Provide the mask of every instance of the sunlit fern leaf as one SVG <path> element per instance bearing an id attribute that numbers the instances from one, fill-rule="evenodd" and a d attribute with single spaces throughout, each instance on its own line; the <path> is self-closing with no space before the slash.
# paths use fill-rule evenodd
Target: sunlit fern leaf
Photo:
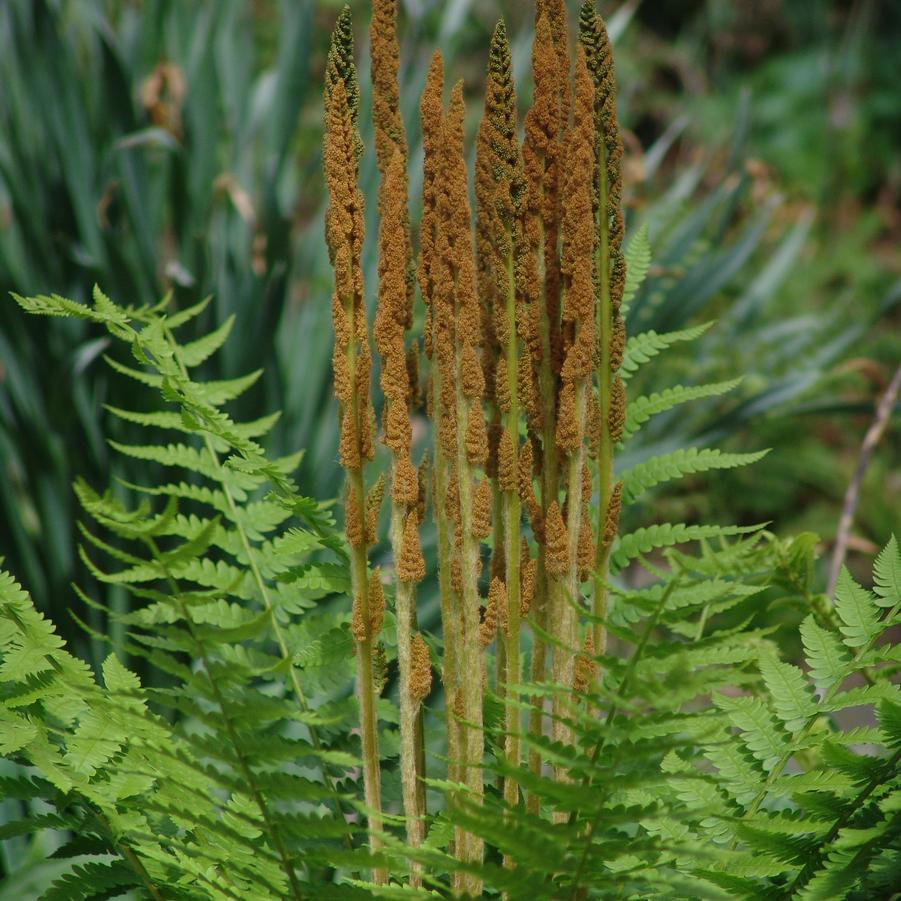
<path id="1" fill-rule="evenodd" d="M 627 409 L 625 427 L 622 440 L 626 441 L 640 429 L 652 416 L 669 410 L 676 406 L 686 402 L 703 398 L 720 396 L 732 390 L 740 384 L 743 379 L 739 378 L 726 381 L 696 386 L 677 386 L 630 400 Z"/>
<path id="2" fill-rule="evenodd" d="M 843 567 L 836 584 L 835 608 L 842 622 L 840 629 L 844 637 L 845 644 L 850 648 L 854 649 L 870 643 L 879 631 L 878 612 L 874 597 L 871 593 L 857 584 L 851 576 L 847 568 Z"/>
<path id="3" fill-rule="evenodd" d="M 725 453 L 715 449 L 684 448 L 667 454 L 651 458 L 623 472 L 619 476 L 623 482 L 623 501 L 630 504 L 643 493 L 661 483 L 678 479 L 686 475 L 699 473 L 716 469 L 725 469 L 748 465 L 756 462 L 763 458 L 768 451 L 762 451 L 754 453 Z"/>
<path id="4" fill-rule="evenodd" d="M 626 279 L 623 294 L 621 311 L 624 318 L 627 314 L 630 303 L 646 278 L 651 262 L 651 249 L 648 237 L 648 229 L 647 224 L 643 224 L 628 242 L 624 254 L 626 266 Z"/>
<path id="5" fill-rule="evenodd" d="M 672 345 L 678 342 L 691 341 L 701 336 L 712 326 L 714 322 L 709 322 L 696 326 L 661 334 L 651 330 L 628 337 L 619 374 L 626 382 L 645 363 Z"/>
<path id="6" fill-rule="evenodd" d="M 749 526 L 745 527 L 729 526 L 671 524 L 666 523 L 642 528 L 618 537 L 613 549 L 613 560 L 619 566 L 625 565 L 628 561 L 657 548 L 662 548 L 685 542 L 715 537 L 747 534 L 758 530 L 760 526 Z"/>
<path id="7" fill-rule="evenodd" d="M 876 596 L 876 603 L 883 607 L 891 607 L 901 603 L 901 552 L 896 538 L 893 534 L 886 546 L 879 554 L 874 563 L 874 589 Z"/>

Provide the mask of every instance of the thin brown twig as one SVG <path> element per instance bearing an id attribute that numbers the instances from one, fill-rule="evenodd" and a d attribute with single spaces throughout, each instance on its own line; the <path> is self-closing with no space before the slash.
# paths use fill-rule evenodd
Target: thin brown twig
<path id="1" fill-rule="evenodd" d="M 901 365 L 896 370 L 892 379 L 877 405 L 874 418 L 865 436 L 860 449 L 854 474 L 845 495 L 830 566 L 827 588 L 827 594 L 831 597 L 834 591 L 838 576 L 845 559 L 852 525 L 859 499 L 861 486 L 872 455 L 886 428 L 897 397 L 901 388 Z"/>

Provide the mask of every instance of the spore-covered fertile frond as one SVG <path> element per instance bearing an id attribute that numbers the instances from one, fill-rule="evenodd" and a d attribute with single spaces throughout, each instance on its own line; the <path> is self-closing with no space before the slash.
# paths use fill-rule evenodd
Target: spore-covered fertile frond
<path id="1" fill-rule="evenodd" d="M 97 619 L 112 621 L 112 653 L 94 673 L 74 657 L 11 576 L 0 574 L 0 751 L 10 759 L 0 778 L 4 813 L 0 841 L 44 829 L 59 832 L 68 867 L 42 897 L 63 899 L 133 893 L 156 899 L 491 897 L 523 898 L 886 898 L 901 880 L 899 653 L 889 637 L 901 624 L 901 556 L 894 538 L 875 561 L 872 591 L 842 571 L 833 601 L 817 593 L 813 534 L 781 542 L 761 527 L 638 519 L 634 505 L 666 482 L 758 461 L 764 454 L 681 446 L 671 425 L 687 401 L 718 398 L 738 385 L 737 379 L 685 387 L 648 384 L 643 364 L 707 331 L 681 314 L 695 297 L 667 296 L 657 317 L 657 292 L 640 290 L 652 260 L 646 226 L 625 240 L 624 183 L 611 42 L 591 3 L 582 5 L 575 58 L 571 60 L 564 0 L 536 2 L 532 100 L 520 148 L 510 44 L 502 21 L 492 36 L 476 151 L 475 224 L 470 211 L 462 83 L 444 106 L 443 59 L 432 58 L 420 106 L 424 174 L 419 241 L 412 241 L 408 210 L 408 147 L 401 115 L 396 0 L 375 0 L 370 27 L 373 126 L 378 173 L 378 303 L 371 332 L 379 358 L 383 473 L 367 475 L 377 456 L 371 350 L 363 277 L 364 209 L 360 188 L 360 95 L 348 8 L 338 17 L 324 75 L 326 238 L 332 268 L 333 370 L 339 425 L 338 457 L 346 472 L 343 532 L 336 531 L 327 507 L 299 494 L 291 478 L 300 454 L 272 460 L 263 449 L 274 415 L 239 424 L 226 411 L 261 375 L 204 383 L 196 373 L 230 336 L 232 319 L 198 341 L 178 342 L 175 331 L 205 309 L 121 308 L 97 290 L 90 307 L 55 296 L 17 299 L 30 313 L 87 319 L 128 345 L 136 364 L 109 357 L 114 371 L 163 401 L 157 409 L 106 408 L 148 438 L 109 443 L 141 465 L 142 475 L 102 493 L 79 479 L 83 567 L 116 603 L 76 590 L 93 615 L 72 614 L 98 643 Z M 420 633 L 415 599 L 435 551 L 441 628 Z M 425 417 L 419 415 L 415 283 L 424 304 Z M 800 606 L 800 648 L 787 660 L 782 632 Z M 646 331 L 626 337 L 625 310 L 632 299 Z M 390 555 L 379 532 L 386 491 L 390 500 Z M 663 228 L 661 271 L 674 266 Z M 443 693 L 443 732 L 429 707 Z M 424 519 L 429 498 L 436 527 L 433 546 Z M 380 694 L 391 684 L 400 710 Z M 444 685 L 432 693 L 433 665 Z"/>
<path id="2" fill-rule="evenodd" d="M 510 49 L 503 20 L 497 24 L 490 47 L 484 110 L 477 140 L 476 173 L 478 280 L 484 330 L 483 368 L 492 415 L 487 470 L 492 482 L 495 515 L 491 574 L 498 593 L 502 593 L 501 628 L 497 633 L 499 694 L 503 695 L 505 682 L 519 683 L 521 671 L 520 657 L 521 503 L 524 499 L 519 474 L 521 453 L 520 438 L 523 407 L 535 407 L 535 393 L 530 381 L 521 386 L 524 372 L 529 379 L 532 371 L 524 354 L 529 342 L 532 321 L 528 305 L 534 286 L 523 284 L 520 260 L 525 255 L 522 225 L 525 183 L 516 131 L 516 97 L 513 84 Z M 509 766 L 519 767 L 519 710 L 511 705 L 507 707 L 506 750 Z M 507 803 L 516 804 L 519 789 L 512 780 L 505 781 Z M 526 480 L 530 488 L 532 475 L 530 464 Z M 486 636 L 490 645 L 496 635 Z"/>
<path id="3" fill-rule="evenodd" d="M 299 495 L 290 478 L 299 456 L 270 461 L 258 442 L 275 422 L 272 416 L 251 424 L 235 423 L 221 405 L 247 388 L 236 381 L 228 389 L 193 380 L 187 365 L 196 353 L 177 344 L 173 330 L 184 318 L 158 309 L 122 309 L 96 291 L 93 308 L 51 298 L 18 298 L 26 309 L 102 322 L 113 336 L 127 343 L 142 368 L 118 367 L 128 375 L 158 387 L 169 410 L 148 413 L 115 409 L 112 413 L 148 429 L 148 443 L 122 449 L 151 463 L 149 484 L 126 486 L 133 505 L 122 501 L 123 491 L 100 494 L 82 482 L 75 488 L 90 523 L 82 524 L 82 559 L 97 581 L 120 587 L 134 598 L 131 613 L 105 611 L 126 637 L 103 665 L 103 685 L 97 684 L 88 667 L 74 658 L 8 575 L 0 580 L 0 705 L 5 755 L 39 770 L 43 777 L 10 787 L 10 796 L 44 799 L 58 815 L 23 819 L 20 832 L 46 827 L 72 831 L 79 839 L 66 854 L 79 861 L 58 880 L 54 897 L 92 897 L 100 887 L 136 888 L 155 898 L 307 897 L 333 852 L 351 844 L 354 830 L 343 818 L 350 804 L 340 783 L 358 755 L 339 730 L 355 723 L 355 712 L 337 699 L 331 710 L 310 708 L 309 692 L 346 685 L 352 675 L 349 615 L 312 610 L 320 597 L 350 591 L 347 558 L 329 515 L 316 503 Z M 166 688 L 146 688 L 119 662 L 122 654 L 143 659 L 166 679 Z M 329 837 L 314 847 L 306 844 L 311 827 Z"/>
<path id="4" fill-rule="evenodd" d="M 370 586 L 374 584 L 369 571 L 368 548 L 376 542 L 375 528 L 381 491 L 367 496 L 363 467 L 374 458 L 374 415 L 370 394 L 371 356 L 365 306 L 362 267 L 364 224 L 363 198 L 358 186 L 359 137 L 357 128 L 358 96 L 349 9 L 345 7 L 333 32 L 324 96 L 326 119 L 323 160 L 329 203 L 326 213 L 326 241 L 334 271 L 332 314 L 335 336 L 333 363 L 335 392 L 339 406 L 339 459 L 346 472 L 345 529 L 350 550 L 356 648 L 358 660 L 357 696 L 360 704 L 364 783 L 370 833 L 370 848 L 376 852 L 381 843 L 381 785 L 376 698 L 379 694 L 374 665 L 378 639 L 376 599 L 370 597 Z M 402 308 L 397 315 L 406 316 L 406 248 L 403 228 L 399 233 L 405 266 L 397 276 L 404 283 Z M 372 875 L 377 884 L 386 881 L 387 873 L 376 865 Z"/>

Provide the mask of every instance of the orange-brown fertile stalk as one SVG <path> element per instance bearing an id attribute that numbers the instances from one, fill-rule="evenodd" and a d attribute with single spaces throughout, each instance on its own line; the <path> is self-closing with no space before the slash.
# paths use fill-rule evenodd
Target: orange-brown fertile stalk
<path id="1" fill-rule="evenodd" d="M 566 107 L 565 103 L 568 63 L 561 54 L 559 28 L 556 36 L 544 2 L 536 7 L 536 26 L 532 54 L 534 85 L 532 106 L 525 118 L 525 137 L 522 150 L 527 193 L 523 214 L 523 241 L 526 252 L 519 266 L 524 288 L 531 288 L 529 354 L 532 366 L 532 381 L 537 387 L 537 401 L 531 426 L 540 455 L 541 522 L 537 518 L 537 509 L 531 515 L 538 545 L 537 569 L 533 616 L 540 627 L 547 628 L 549 585 L 545 522 L 551 504 L 556 503 L 559 486 L 559 464 L 555 438 L 559 373 L 562 361 L 559 285 L 559 166 Z M 546 666 L 546 644 L 539 636 L 535 636 L 531 661 L 532 681 L 544 681 Z M 528 727 L 533 735 L 540 736 L 542 731 L 541 698 L 535 697 Z M 529 766 L 534 774 L 541 773 L 541 757 L 534 747 L 529 754 Z M 538 814 L 537 801 L 531 796 L 528 804 L 530 812 Z"/>
<path id="2" fill-rule="evenodd" d="M 448 410 L 453 408 L 453 383 L 445 384 L 437 350 L 439 327 L 437 308 L 438 283 L 441 276 L 438 257 L 439 193 L 444 164 L 443 62 L 439 51 L 434 51 L 420 104 L 420 116 L 424 157 L 423 162 L 422 215 L 420 229 L 420 253 L 417 274 L 426 314 L 424 329 L 424 349 L 430 364 L 428 402 L 433 424 L 434 439 L 433 488 L 433 512 L 436 524 L 438 552 L 438 576 L 443 638 L 442 680 L 444 685 L 448 752 L 448 778 L 454 781 L 462 781 L 460 765 L 463 757 L 461 732 L 455 710 L 463 705 L 459 658 L 463 641 L 458 591 L 453 585 L 452 570 L 454 529 L 448 507 L 459 503 L 455 477 L 449 468 L 454 455 L 456 424 L 448 421 Z"/>
<path id="3" fill-rule="evenodd" d="M 347 474 L 346 504 L 354 602 L 354 628 L 358 668 L 357 693 L 360 706 L 364 788 L 368 817 L 370 850 L 377 851 L 381 845 L 382 818 L 378 734 L 375 700 L 378 693 L 373 671 L 373 618 L 378 619 L 377 603 L 370 607 L 370 582 L 368 570 L 369 519 L 362 466 L 374 456 L 374 419 L 370 398 L 371 361 L 363 295 L 361 256 L 363 237 L 363 200 L 356 183 L 360 143 L 356 127 L 357 90 L 349 12 L 346 7 L 339 17 L 329 54 L 325 96 L 326 125 L 323 158 L 329 205 L 326 214 L 326 238 L 335 277 L 332 304 L 335 339 L 333 359 L 335 389 L 339 404 L 340 430 L 339 456 Z M 388 874 L 381 866 L 373 869 L 373 882 L 386 883 Z"/>
<path id="4" fill-rule="evenodd" d="M 463 780 L 469 788 L 472 802 L 482 798 L 482 763 L 484 744 L 482 724 L 482 685 L 479 652 L 479 541 L 473 530 L 474 473 L 466 445 L 466 433 L 472 417 L 482 416 L 484 382 L 477 354 L 481 341 L 480 313 L 475 287 L 475 274 L 463 139 L 464 108 L 461 83 L 453 88 L 443 131 L 443 166 L 439 183 L 436 251 L 440 276 L 436 281 L 432 314 L 435 320 L 435 344 L 432 352 L 437 355 L 441 384 L 439 404 L 435 412 L 448 450 L 455 430 L 454 457 L 449 456 L 459 494 L 459 510 L 455 525 L 455 559 L 459 566 L 462 643 L 460 647 L 460 668 L 463 703 Z M 468 862 L 482 861 L 483 839 L 463 832 L 458 837 L 457 853 Z M 465 873 L 459 888 L 477 896 L 482 888 L 478 879 Z"/>
<path id="5" fill-rule="evenodd" d="M 596 362 L 598 397 L 598 410 L 594 452 L 596 462 L 598 491 L 597 528 L 599 540 L 596 547 L 593 586 L 593 644 L 600 654 L 606 647 L 606 630 L 602 622 L 607 610 L 607 588 L 610 548 L 616 533 L 621 495 L 613 484 L 613 450 L 622 433 L 625 417 L 625 389 L 618 374 L 626 338 L 625 327 L 620 311 L 626 272 L 622 245 L 624 233 L 621 164 L 623 149 L 616 114 L 616 93 L 611 45 L 606 29 L 592 2 L 585 2 L 580 11 L 580 36 L 594 84 L 594 119 L 596 150 L 596 164 L 594 173 L 595 273 L 597 292 L 597 339 Z"/>
<path id="6" fill-rule="evenodd" d="M 523 167 L 517 140 L 515 91 L 513 85 L 510 50 L 503 20 L 497 24 L 490 47 L 484 113 L 480 130 L 481 230 L 479 250 L 481 302 L 496 345 L 494 383 L 497 388 L 496 410 L 500 415 L 500 433 L 497 456 L 496 488 L 501 496 L 504 577 L 502 587 L 510 610 L 505 636 L 499 636 L 498 647 L 504 649 L 505 681 L 514 685 L 520 681 L 520 532 L 521 504 L 518 465 L 521 411 L 520 396 L 520 361 L 524 352 L 523 338 L 529 329 L 525 298 L 517 290 L 517 261 L 523 252 L 520 226 L 525 190 Z M 507 704 L 505 752 L 511 768 L 520 766 L 519 713 L 514 704 Z M 505 779 L 504 798 L 510 806 L 518 802 L 518 789 L 514 779 Z"/>
<path id="7" fill-rule="evenodd" d="M 566 340 L 566 354 L 561 371 L 561 389 L 556 432 L 557 450 L 566 462 L 566 565 L 564 574 L 553 577 L 551 613 L 557 645 L 553 653 L 554 682 L 568 687 L 573 685 L 575 655 L 578 644 L 579 551 L 583 506 L 582 476 L 585 459 L 585 435 L 593 366 L 595 303 L 592 272 L 594 244 L 592 207 L 594 159 L 593 83 L 587 67 L 583 49 L 579 46 L 576 60 L 572 119 L 567 138 L 568 157 L 563 192 L 563 239 L 562 256 L 564 336 Z M 559 694 L 554 701 L 555 714 L 554 733 L 555 739 L 568 744 L 572 739 L 571 731 L 564 721 L 566 699 Z"/>

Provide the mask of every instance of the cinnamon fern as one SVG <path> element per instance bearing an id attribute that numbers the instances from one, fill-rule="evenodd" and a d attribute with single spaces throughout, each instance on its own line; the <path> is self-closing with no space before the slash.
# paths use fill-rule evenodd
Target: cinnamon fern
<path id="1" fill-rule="evenodd" d="M 602 18 L 585 2 L 574 41 L 561 0 L 536 3 L 531 106 L 520 124 L 507 26 L 497 23 L 489 50 L 471 206 L 464 91 L 459 81 L 445 93 L 444 60 L 434 54 L 421 100 L 422 215 L 417 228 L 408 211 L 411 154 L 400 109 L 398 3 L 376 0 L 370 25 L 372 121 L 378 174 L 377 285 L 367 284 L 363 265 L 367 209 L 359 181 L 366 126 L 349 9 L 339 14 L 325 68 L 323 168 L 329 196 L 324 228 L 333 277 L 331 304 L 337 459 L 346 473 L 338 526 L 329 500 L 308 498 L 293 480 L 302 454 L 274 458 L 265 449 L 277 415 L 241 422 L 228 411 L 259 376 L 203 382 L 195 372 L 228 341 L 233 319 L 200 339 L 180 340 L 180 330 L 206 306 L 121 306 L 96 289 L 90 306 L 56 296 L 15 297 L 28 314 L 82 319 L 130 348 L 134 363 L 108 358 L 116 376 L 157 394 L 157 405 L 107 409 L 146 438 L 109 444 L 144 476 L 99 487 L 79 479 L 81 560 L 94 579 L 129 594 L 128 610 L 111 608 L 81 590 L 71 615 L 110 652 L 96 674 L 70 651 L 11 574 L 0 575 L 0 786 L 19 813 L 0 826 L 0 839 L 20 848 L 32 835 L 53 836 L 60 868 L 41 897 L 260 898 L 861 898 L 886 897 L 901 877 L 901 712 L 893 631 L 901 622 L 901 554 L 894 538 L 876 558 L 871 591 L 843 571 L 833 599 L 816 593 L 811 536 L 781 540 L 760 526 L 641 521 L 637 500 L 683 477 L 757 463 L 767 451 L 740 454 L 646 439 L 688 402 L 718 402 L 740 379 L 640 389 L 655 358 L 702 337 L 710 323 L 627 330 L 652 264 L 647 228 L 627 229 L 612 45 Z M 777 604 L 798 612 L 801 660 L 787 660 L 780 630 L 762 615 Z M 102 609 L 116 628 L 109 639 L 85 621 L 84 606 Z M 435 629 L 425 627 L 424 604 L 441 611 Z"/>

